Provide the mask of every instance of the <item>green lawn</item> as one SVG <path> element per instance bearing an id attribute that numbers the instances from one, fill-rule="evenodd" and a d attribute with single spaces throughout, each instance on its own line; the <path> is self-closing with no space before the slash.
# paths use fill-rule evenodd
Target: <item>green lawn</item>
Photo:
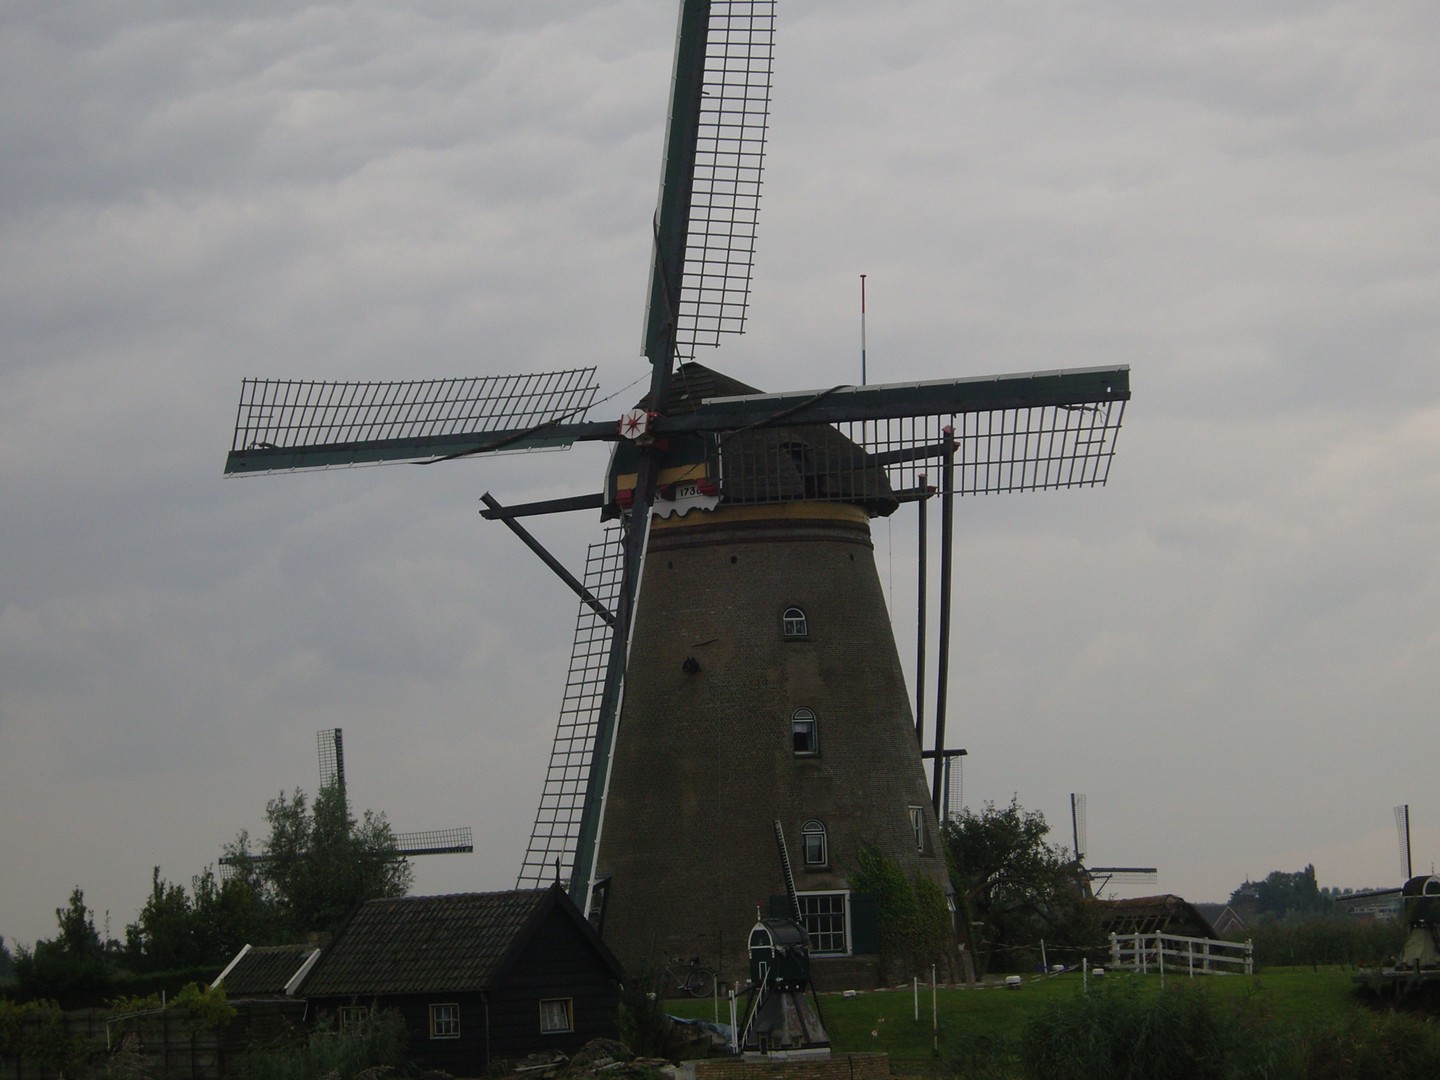
<path id="1" fill-rule="evenodd" d="M 940 988 L 934 1007 L 939 1029 L 932 1022 L 932 998 L 928 988 L 920 989 L 918 1021 L 914 994 L 909 990 L 873 991 L 846 997 L 836 994 L 820 995 L 822 1015 L 836 1051 L 888 1051 L 897 1071 L 909 1071 L 907 1064 L 919 1065 L 932 1060 L 937 1043 L 942 1056 L 948 1048 L 986 1037 L 1012 1037 L 1022 1032 L 1028 1021 L 1053 1001 L 1085 992 L 1079 972 L 1045 978 L 1027 978 L 1019 990 L 995 986 L 983 988 Z M 1361 1007 L 1352 992 L 1352 969 L 1339 967 L 1270 969 L 1256 976 L 1166 977 L 1166 985 L 1192 984 L 1209 993 L 1252 999 L 1252 1004 L 1280 1020 L 1298 1025 L 1335 1024 Z M 714 1019 L 713 1001 L 688 999 L 666 1003 L 673 1015 L 691 1018 Z M 1130 975 L 1112 972 L 1107 979 L 1139 980 L 1147 990 L 1160 991 L 1158 975 Z M 720 1022 L 728 1022 L 728 1005 L 721 1001 Z"/>

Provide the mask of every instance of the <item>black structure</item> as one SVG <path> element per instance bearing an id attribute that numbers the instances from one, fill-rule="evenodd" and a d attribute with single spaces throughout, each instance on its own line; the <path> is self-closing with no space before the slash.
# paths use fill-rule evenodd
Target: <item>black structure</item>
<path id="1" fill-rule="evenodd" d="M 371 1008 L 392 1008 L 404 1015 L 410 1035 L 410 1055 L 417 1064 L 462 1076 L 479 1076 L 493 1063 L 548 1049 L 571 1053 L 595 1037 L 617 1038 L 621 971 L 618 963 L 558 884 L 550 889 L 372 900 L 357 910 L 298 988 L 312 1011 L 332 1014 L 341 1026 L 358 1020 Z"/>

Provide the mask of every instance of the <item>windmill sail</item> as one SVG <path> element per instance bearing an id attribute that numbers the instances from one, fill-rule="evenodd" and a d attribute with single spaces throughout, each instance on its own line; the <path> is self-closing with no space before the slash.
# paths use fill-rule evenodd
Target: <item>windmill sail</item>
<path id="1" fill-rule="evenodd" d="M 775 18 L 775 0 L 737 0 L 712 3 L 705 50 L 704 87 L 697 132 L 691 197 L 678 316 L 677 351 L 680 358 L 693 358 L 695 345 L 719 345 L 721 335 L 743 333 L 752 273 L 773 70 Z"/>
<path id="2" fill-rule="evenodd" d="M 550 759 L 531 836 L 517 882 L 517 888 L 543 887 L 555 879 L 557 860 L 562 881 L 572 880 L 587 785 L 589 780 L 612 640 L 611 624 L 589 604 L 582 601 L 579 607 L 568 674 Z M 606 609 L 613 609 L 620 585 L 622 548 L 618 529 L 610 529 L 604 540 L 589 547 L 583 584 Z"/>
<path id="3" fill-rule="evenodd" d="M 513 451 L 567 446 L 575 437 L 574 421 L 590 407 L 598 388 L 594 367 L 536 374 L 389 382 L 331 382 L 300 380 L 244 379 L 226 474 L 244 474 L 421 460 L 466 453 Z M 562 423 L 570 425 L 566 434 L 556 435 L 554 427 Z"/>

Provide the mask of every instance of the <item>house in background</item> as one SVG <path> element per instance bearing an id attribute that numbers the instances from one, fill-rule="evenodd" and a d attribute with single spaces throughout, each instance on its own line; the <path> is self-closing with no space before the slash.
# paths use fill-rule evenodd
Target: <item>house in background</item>
<path id="1" fill-rule="evenodd" d="M 1102 931 L 1106 934 L 1148 934 L 1159 933 L 1186 937 L 1216 939 L 1220 936 L 1196 906 L 1173 894 L 1125 899 L 1092 901 L 1097 912 Z"/>
<path id="2" fill-rule="evenodd" d="M 375 1009 L 395 1009 L 404 1017 L 409 1035 L 409 1055 L 417 1064 L 461 1076 L 482 1074 L 492 1061 L 517 1058 L 542 1050 L 574 1051 L 596 1037 L 617 1038 L 621 969 L 616 959 L 558 884 L 548 889 L 372 900 L 359 907 L 293 991 L 308 1001 L 312 1016 L 328 1012 L 343 1027 Z"/>
<path id="3" fill-rule="evenodd" d="M 1234 938 L 1248 931 L 1248 924 L 1230 905 L 1223 903 L 1197 902 L 1193 906 L 1209 923 L 1218 935 L 1225 938 Z"/>

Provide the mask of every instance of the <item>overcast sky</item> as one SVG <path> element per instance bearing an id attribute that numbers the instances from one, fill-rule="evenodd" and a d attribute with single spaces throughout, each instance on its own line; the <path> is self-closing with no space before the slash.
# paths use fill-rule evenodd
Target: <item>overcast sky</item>
<path id="1" fill-rule="evenodd" d="M 186 884 L 283 789 L 316 789 L 315 731 L 344 727 L 351 798 L 404 830 L 473 825 L 476 853 L 416 862 L 417 893 L 511 888 L 527 838 L 565 675 L 573 598 L 504 530 L 477 517 L 482 491 L 511 503 L 598 490 L 603 450 L 224 481 L 221 477 L 242 376 L 396 380 L 596 365 L 615 414 L 633 398 L 675 21 L 673 0 L 356 0 L 351 3 L 8 0 L 0 19 L 0 932 L 10 944 L 48 937 L 73 885 L 119 938 L 146 898 L 152 866 Z M 1108 488 L 968 499 L 960 503 L 950 732 L 968 750 L 963 797 L 1041 809 L 1068 845 L 1070 791 L 1088 794 L 1091 861 L 1159 865 L 1157 890 L 1215 901 L 1248 877 L 1315 864 L 1322 886 L 1394 885 L 1401 875 L 1391 807 L 1411 804 L 1417 873 L 1440 854 L 1436 711 L 1440 688 L 1440 20 L 1423 0 L 1323 4 L 781 0 L 774 104 L 749 332 L 703 360 L 766 390 L 859 381 L 859 274 L 868 274 L 868 359 L 872 383 L 1128 363 L 1134 391 Z M 914 508 L 875 526 L 877 559 L 913 671 Z M 536 522 L 536 531 L 575 567 L 596 523 L 577 516 Z"/>

